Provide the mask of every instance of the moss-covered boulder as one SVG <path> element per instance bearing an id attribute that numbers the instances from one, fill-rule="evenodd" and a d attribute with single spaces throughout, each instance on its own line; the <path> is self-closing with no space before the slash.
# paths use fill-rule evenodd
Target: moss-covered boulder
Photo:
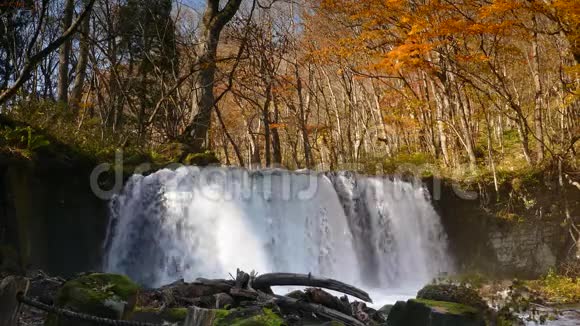
<path id="1" fill-rule="evenodd" d="M 400 301 L 393 306 L 388 316 L 387 325 L 392 326 L 486 326 L 485 320 L 480 310 L 474 307 L 458 303 L 420 299 L 413 299 L 406 302 Z"/>
<path id="2" fill-rule="evenodd" d="M 95 274 L 88 274 L 66 282 L 58 292 L 56 300 L 56 306 L 84 314 L 112 319 L 128 319 L 131 315 L 135 307 L 139 287 L 127 277 L 122 275 L 94 273 Z M 89 325 L 76 320 L 71 320 L 52 315 L 47 318 L 46 326 L 80 326 Z"/>
<path id="3" fill-rule="evenodd" d="M 418 292 L 417 297 L 419 299 L 450 302 L 458 303 L 474 307 L 483 311 L 487 309 L 487 304 L 475 290 L 464 286 L 460 286 L 449 284 L 432 284 L 426 286 Z"/>

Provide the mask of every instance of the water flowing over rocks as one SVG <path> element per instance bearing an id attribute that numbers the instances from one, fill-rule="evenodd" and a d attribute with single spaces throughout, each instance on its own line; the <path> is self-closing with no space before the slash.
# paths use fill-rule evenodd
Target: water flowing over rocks
<path id="1" fill-rule="evenodd" d="M 192 280 L 198 277 L 223 277 L 236 268 L 266 272 L 284 271 L 319 275 L 374 289 L 407 288 L 409 295 L 438 275 L 452 270 L 452 263 L 446 252 L 446 236 L 424 188 L 405 182 L 384 177 L 363 177 L 349 172 L 323 173 L 271 170 L 249 171 L 241 169 L 182 167 L 176 170 L 162 170 L 148 176 L 135 175 L 127 183 L 122 193 L 112 200 L 112 216 L 106 242 L 105 270 L 125 274 L 146 286 L 156 287 L 179 279 Z"/>

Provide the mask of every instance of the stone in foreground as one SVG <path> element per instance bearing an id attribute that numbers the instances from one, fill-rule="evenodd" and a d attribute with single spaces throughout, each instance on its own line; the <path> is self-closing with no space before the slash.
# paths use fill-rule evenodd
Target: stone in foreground
<path id="1" fill-rule="evenodd" d="M 105 274 L 95 273 L 78 277 L 65 283 L 63 287 L 58 292 L 55 306 L 76 312 L 106 318 L 120 320 L 129 318 L 134 309 L 139 288 L 138 286 L 125 276 L 113 274 Z M 54 315 L 50 315 L 45 324 L 47 326 L 83 326 L 92 324 L 64 318 L 60 318 Z"/>
<path id="2" fill-rule="evenodd" d="M 479 310 L 473 307 L 457 303 L 419 299 L 413 299 L 406 302 L 402 301 L 397 302 L 390 311 L 387 322 L 387 326 L 486 326 L 485 321 Z"/>

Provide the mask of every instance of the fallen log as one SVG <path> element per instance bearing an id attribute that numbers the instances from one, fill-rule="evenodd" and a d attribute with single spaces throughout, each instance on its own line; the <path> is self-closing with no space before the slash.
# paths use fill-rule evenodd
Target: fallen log
<path id="1" fill-rule="evenodd" d="M 327 319 L 341 322 L 347 326 L 364 326 L 366 325 L 354 318 L 336 310 L 334 310 L 318 304 L 310 303 L 279 295 L 271 295 L 260 292 L 260 301 L 273 302 L 280 307 L 295 310 L 299 310 L 315 314 Z"/>
<path id="2" fill-rule="evenodd" d="M 213 279 L 197 278 L 194 282 L 189 285 L 193 286 L 200 285 L 208 287 L 214 293 L 204 293 L 204 295 L 220 293 L 228 293 L 235 285 L 235 281 L 231 280 L 219 279 Z"/>
<path id="3" fill-rule="evenodd" d="M 345 296 L 346 301 L 344 301 L 319 288 L 309 288 L 305 290 L 306 301 L 312 303 L 319 304 L 337 311 L 339 311 L 347 315 L 352 316 L 353 312 L 350 304 Z"/>
<path id="4" fill-rule="evenodd" d="M 333 279 L 319 278 L 312 276 L 309 274 L 283 273 L 269 273 L 258 276 L 253 280 L 252 284 L 255 289 L 269 288 L 272 286 L 297 286 L 318 287 L 336 291 L 353 296 L 359 299 L 372 303 L 372 300 L 367 292 L 342 282 Z"/>
<path id="5" fill-rule="evenodd" d="M 243 298 L 254 300 L 257 299 L 258 295 L 257 291 L 234 287 L 230 290 L 229 294 L 234 297 Z"/>

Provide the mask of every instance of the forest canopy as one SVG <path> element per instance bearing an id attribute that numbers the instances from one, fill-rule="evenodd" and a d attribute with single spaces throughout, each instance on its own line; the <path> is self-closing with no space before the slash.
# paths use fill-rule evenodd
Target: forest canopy
<path id="1" fill-rule="evenodd" d="M 561 0 L 426 1 L 404 0 L 321 0 L 313 1 L 267 0 L 191 1 L 153 0 L 26 0 L 1 2 L 0 11 L 0 108 L 3 115 L 26 123 L 84 151 L 108 160 L 117 148 L 158 161 L 184 160 L 190 153 L 213 152 L 222 163 L 247 167 L 280 166 L 291 168 L 348 169 L 380 174 L 395 170 L 402 163 L 433 166 L 442 171 L 459 170 L 493 175 L 496 184 L 500 173 L 557 164 L 571 174 L 577 167 L 580 114 L 580 2 Z"/>

